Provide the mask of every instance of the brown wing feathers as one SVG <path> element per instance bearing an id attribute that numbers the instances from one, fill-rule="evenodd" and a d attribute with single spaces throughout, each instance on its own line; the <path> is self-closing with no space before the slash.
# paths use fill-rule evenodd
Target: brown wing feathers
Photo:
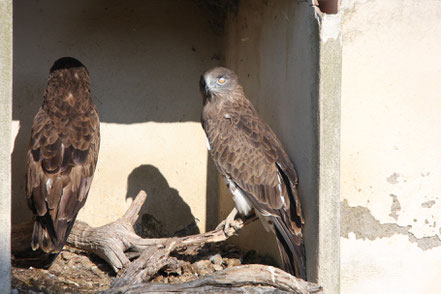
<path id="1" fill-rule="evenodd" d="M 35 118 L 32 129 L 31 140 L 27 156 L 26 177 L 26 193 L 29 206 L 35 215 L 35 219 L 32 246 L 34 250 L 39 248 L 48 253 L 57 254 L 62 248 L 68 236 L 80 208 L 84 205 L 90 186 L 97 161 L 99 146 L 99 120 L 97 112 L 91 98 L 89 87 L 89 77 L 86 68 L 78 61 L 72 58 L 60 58 L 52 67 L 44 99 L 43 104 Z"/>
<path id="2" fill-rule="evenodd" d="M 296 190 L 297 180 L 297 175 L 283 147 L 273 132 L 259 117 L 253 106 L 245 97 L 235 74 L 230 70 L 223 68 L 215 68 L 205 72 L 201 79 L 201 90 L 204 100 L 204 105 L 202 113 L 202 124 L 209 140 L 212 157 L 222 175 L 231 180 L 244 192 L 248 200 L 259 213 L 265 215 L 271 219 L 278 240 L 279 248 L 286 271 L 306 279 L 305 258 L 302 229 L 304 222 L 299 198 Z"/>

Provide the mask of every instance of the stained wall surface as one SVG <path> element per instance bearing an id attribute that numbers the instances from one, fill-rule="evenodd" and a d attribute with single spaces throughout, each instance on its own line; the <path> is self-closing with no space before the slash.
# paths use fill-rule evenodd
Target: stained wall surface
<path id="1" fill-rule="evenodd" d="M 441 150 L 441 54 L 441 2 L 429 0 L 350 1 L 346 0 L 341 2 L 344 14 L 343 29 L 343 68 L 342 91 L 341 154 L 341 293 L 439 293 L 439 279 L 441 275 Z"/>
<path id="2" fill-rule="evenodd" d="M 78 217 L 93 226 L 99 226 L 114 220 L 124 213 L 140 188 L 148 192 L 148 199 L 140 214 L 151 214 L 164 225 L 164 234 L 171 234 L 192 224 L 199 226 L 194 230 L 204 231 L 207 226 L 216 224 L 218 217 L 207 209 L 217 202 L 217 189 L 207 189 L 207 151 L 205 138 L 199 121 L 202 104 L 198 85 L 200 74 L 205 70 L 221 62 L 222 48 L 218 46 L 220 38 L 210 23 L 207 13 L 190 0 L 166 1 L 79 1 L 66 2 L 44 0 L 40 1 L 14 1 L 14 75 L 12 179 L 12 222 L 17 223 L 31 217 L 24 196 L 24 158 L 29 140 L 32 121 L 41 104 L 49 70 L 55 60 L 63 56 L 74 56 L 86 65 L 91 75 L 91 91 L 101 119 L 101 146 L 97 168 L 87 202 Z"/>

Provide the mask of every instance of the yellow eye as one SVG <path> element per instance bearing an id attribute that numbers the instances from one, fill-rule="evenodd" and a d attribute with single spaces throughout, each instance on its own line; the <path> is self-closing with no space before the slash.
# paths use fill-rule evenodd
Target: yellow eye
<path id="1" fill-rule="evenodd" d="M 226 81 L 227 80 L 223 77 L 221 77 L 218 79 L 218 83 L 220 84 L 224 84 Z"/>

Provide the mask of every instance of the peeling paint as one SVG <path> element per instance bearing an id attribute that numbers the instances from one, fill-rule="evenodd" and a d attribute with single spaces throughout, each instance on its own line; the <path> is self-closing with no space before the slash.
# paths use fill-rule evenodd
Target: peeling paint
<path id="1" fill-rule="evenodd" d="M 390 216 L 396 220 L 398 220 L 398 213 L 401 209 L 401 206 L 396 195 L 392 194 L 388 195 L 391 196 L 393 200 L 392 199 L 391 213 L 388 215 Z"/>
<path id="2" fill-rule="evenodd" d="M 393 174 L 386 178 L 387 182 L 391 184 L 397 184 L 398 182 L 398 178 L 401 176 L 397 173 L 393 173 Z"/>
<path id="3" fill-rule="evenodd" d="M 368 239 L 372 241 L 379 238 L 391 237 L 394 235 L 407 235 L 410 243 L 416 243 L 419 248 L 425 251 L 437 247 L 441 246 L 441 240 L 438 235 L 422 237 L 423 238 L 418 238 L 409 230 L 413 227 L 409 225 L 407 227 L 399 225 L 395 223 L 385 223 L 383 224 L 373 216 L 368 208 L 360 206 L 350 207 L 346 199 L 341 202 L 341 229 L 340 236 L 349 239 L 349 233 L 354 233 L 356 238 L 365 240 Z"/>
<path id="4" fill-rule="evenodd" d="M 368 208 L 360 206 L 350 207 L 346 199 L 341 202 L 341 236 L 347 238 L 349 233 L 353 232 L 357 239 L 364 239 L 374 240 L 378 238 L 390 237 L 396 234 L 405 234 L 408 232 L 408 228 L 400 226 L 394 223 L 381 224 L 378 220 L 373 217 Z"/>
<path id="5" fill-rule="evenodd" d="M 429 200 L 431 201 L 427 201 L 421 204 L 421 207 L 426 208 L 431 208 L 436 202 L 433 200 Z"/>
<path id="6" fill-rule="evenodd" d="M 419 238 L 416 238 L 414 234 L 408 232 L 409 241 L 413 243 L 417 243 L 418 247 L 425 251 L 436 247 L 441 246 L 441 240 L 438 235 L 431 236 Z"/>

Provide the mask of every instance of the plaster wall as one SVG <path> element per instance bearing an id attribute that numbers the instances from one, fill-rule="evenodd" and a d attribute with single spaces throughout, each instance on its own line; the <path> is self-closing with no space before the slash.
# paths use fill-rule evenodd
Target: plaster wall
<path id="1" fill-rule="evenodd" d="M 396 0 L 382 1 L 344 0 L 341 5 L 344 13 L 343 30 L 342 115 L 341 136 L 341 293 L 439 293 L 439 279 L 441 275 L 441 165 L 441 133 L 439 129 L 441 122 L 441 38 L 441 1 Z"/>
<path id="2" fill-rule="evenodd" d="M 318 55 L 318 24 L 310 3 L 297 1 L 251 1 L 242 0 L 236 13 L 229 16 L 226 29 L 225 54 L 227 67 L 232 68 L 238 75 L 248 99 L 252 101 L 263 120 L 267 122 L 280 139 L 289 155 L 299 175 L 299 192 L 305 216 L 305 239 L 307 255 L 308 279 L 316 282 L 318 278 L 317 260 L 318 204 L 318 161 L 317 138 Z M 242 248 L 254 249 L 261 254 L 269 255 L 278 263 L 278 251 L 274 235 L 265 232 L 259 221 L 242 229 L 236 241 Z M 222 219 L 234 205 L 229 193 L 221 178 L 219 182 L 220 198 L 220 213 Z"/>
<path id="3" fill-rule="evenodd" d="M 224 34 L 220 35 L 211 14 L 188 0 L 144 1 L 88 1 L 64 2 L 44 0 L 36 2 L 14 1 L 14 84 L 12 178 L 12 222 L 18 223 L 30 217 L 24 195 L 24 157 L 29 139 L 32 120 L 41 103 L 49 69 L 54 60 L 62 56 L 75 56 L 87 66 L 91 75 L 93 96 L 101 117 L 101 148 L 97 168 L 88 199 L 78 217 L 94 226 L 102 225 L 119 217 L 124 213 L 139 189 L 146 189 L 149 196 L 141 213 L 151 214 L 163 224 L 165 234 L 171 234 L 193 223 L 201 231 L 210 228 L 227 215 L 234 205 L 223 181 L 213 181 L 217 174 L 207 153 L 205 139 L 200 123 L 201 100 L 198 88 L 199 75 L 209 67 L 222 64 L 236 71 L 248 97 L 254 104 L 262 117 L 273 129 L 284 145 L 299 174 L 299 191 L 306 220 L 305 239 L 307 254 L 308 279 L 322 284 L 331 293 L 337 293 L 338 285 L 333 274 L 326 278 L 329 267 L 338 273 L 338 265 L 322 257 L 331 253 L 338 261 L 338 244 L 319 239 L 320 230 L 328 230 L 327 220 L 336 215 L 334 209 L 325 215 L 327 202 L 319 199 L 319 193 L 332 198 L 338 185 L 325 189 L 319 185 L 319 177 L 327 177 L 320 166 L 327 158 L 330 171 L 336 162 L 333 138 L 327 143 L 333 148 L 319 147 L 320 136 L 319 124 L 337 121 L 339 112 L 335 111 L 319 119 L 319 109 L 327 111 L 331 105 L 320 105 L 319 92 L 329 92 L 329 86 L 320 81 L 320 74 L 336 76 L 332 70 L 320 70 L 319 63 L 337 55 L 330 54 L 320 57 L 319 51 L 339 40 L 332 28 L 331 35 L 321 36 L 319 16 L 310 2 L 282 0 L 265 1 L 241 0 L 237 9 L 229 13 Z M 277 264 L 279 257 L 274 235 L 265 232 L 258 221 L 241 231 L 235 242 L 245 249 L 254 249 L 271 257 Z M 325 247 L 326 243 L 334 244 L 335 252 L 327 252 L 332 246 Z M 329 101 L 338 96 L 330 92 Z M 338 139 L 338 130 L 332 133 Z"/>
<path id="4" fill-rule="evenodd" d="M 0 63 L 0 101 L 0 293 L 9 293 L 10 289 L 10 246 L 10 233 L 11 225 L 10 221 L 11 205 L 10 197 L 11 193 L 11 165 L 10 161 L 11 155 L 11 129 L 12 107 L 12 1 L 6 0 L 0 0 Z"/>
<path id="5" fill-rule="evenodd" d="M 222 51 L 218 44 L 221 38 L 212 29 L 207 14 L 190 0 L 164 1 L 14 1 L 14 81 L 12 179 L 12 222 L 17 223 L 30 218 L 24 194 L 24 158 L 29 140 L 32 121 L 41 104 L 49 69 L 55 60 L 63 56 L 74 56 L 87 66 L 91 76 L 91 91 L 101 119 L 101 146 L 97 168 L 87 202 L 78 217 L 94 226 L 102 225 L 121 216 L 129 206 L 139 189 L 146 189 L 148 198 L 141 212 L 151 214 L 164 225 L 164 234 L 171 234 L 193 223 L 199 226 L 195 230 L 205 231 L 206 227 L 215 225 L 218 217 L 206 207 L 213 207 L 217 200 L 217 191 L 207 186 L 208 171 L 206 142 L 200 123 L 201 99 L 198 86 L 200 74 L 205 70 L 220 63 Z"/>

